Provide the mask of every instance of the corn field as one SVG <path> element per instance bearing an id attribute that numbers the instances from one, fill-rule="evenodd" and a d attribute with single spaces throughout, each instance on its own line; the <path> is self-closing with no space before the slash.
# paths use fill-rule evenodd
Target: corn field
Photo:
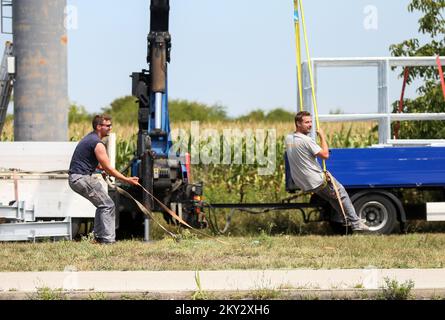
<path id="1" fill-rule="evenodd" d="M 217 122 L 199 123 L 200 132 L 211 130 L 219 136 L 217 140 L 222 144 L 224 130 L 250 130 L 254 133 L 258 130 L 274 130 L 276 139 L 275 151 L 276 153 L 275 164 L 272 171 L 266 175 L 258 175 L 258 169 L 262 167 L 256 159 L 250 163 L 246 163 L 247 141 L 242 142 L 242 163 L 233 163 L 234 151 L 231 151 L 229 164 L 224 164 L 220 162 L 207 164 L 200 163 L 192 166 L 192 176 L 195 181 L 203 181 L 205 186 L 205 197 L 212 202 L 244 202 L 277 201 L 286 196 L 285 187 L 284 151 L 285 151 L 284 140 L 286 135 L 294 131 L 294 126 L 292 122 L 231 122 Z M 371 122 L 361 123 L 323 123 L 322 127 L 326 133 L 330 148 L 350 147 L 354 148 L 365 147 L 377 143 L 376 123 Z M 137 136 L 137 125 L 131 125 L 121 126 L 115 122 L 113 129 L 117 136 L 117 150 L 116 169 L 123 169 L 133 157 L 136 148 Z M 73 123 L 69 127 L 69 141 L 78 141 L 92 130 L 89 122 Z M 193 139 L 191 132 L 191 123 L 187 122 L 172 123 L 172 130 L 183 130 L 190 149 Z M 1 141 L 13 141 L 13 126 L 11 121 L 7 122 L 1 135 Z M 200 141 L 199 149 L 205 148 L 206 141 Z M 268 146 L 264 145 L 264 154 L 269 154 Z M 174 143 L 176 137 L 172 135 Z M 250 142 L 257 143 L 255 139 Z"/>

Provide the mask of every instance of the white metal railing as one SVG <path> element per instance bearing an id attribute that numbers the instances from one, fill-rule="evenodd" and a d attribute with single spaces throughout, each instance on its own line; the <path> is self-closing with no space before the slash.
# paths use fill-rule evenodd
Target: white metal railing
<path id="1" fill-rule="evenodd" d="M 392 113 L 391 104 L 389 100 L 389 71 L 394 67 L 407 67 L 436 66 L 436 57 L 353 57 L 351 58 L 315 58 L 311 60 L 314 73 L 314 88 L 317 97 L 317 74 L 319 68 L 344 67 L 373 67 L 377 68 L 378 107 L 378 113 L 364 114 L 320 114 L 318 118 L 322 121 L 340 122 L 345 121 L 378 121 L 378 128 L 379 144 L 385 145 L 390 144 L 409 144 L 404 140 L 394 140 L 391 136 L 391 122 L 398 121 L 429 120 L 445 120 L 445 113 Z M 312 98 L 312 88 L 309 74 L 308 61 L 302 63 L 303 75 L 303 95 L 305 103 L 304 109 L 314 114 L 314 108 Z M 413 140 L 420 145 L 437 143 L 437 140 Z M 445 57 L 440 57 L 441 63 L 445 65 Z"/>
<path id="2" fill-rule="evenodd" d="M 5 25 L 5 21 L 9 21 L 12 25 L 12 18 L 13 20 L 12 14 L 13 8 L 12 10 L 13 3 L 12 5 L 13 0 L 1 0 L 0 3 L 0 30 L 2 34 L 12 34 L 12 26 L 11 27 L 11 31 L 6 31 Z"/>

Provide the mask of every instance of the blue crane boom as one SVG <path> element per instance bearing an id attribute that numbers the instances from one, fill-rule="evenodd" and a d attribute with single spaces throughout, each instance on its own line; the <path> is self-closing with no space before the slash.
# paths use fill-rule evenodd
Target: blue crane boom
<path id="1" fill-rule="evenodd" d="M 167 208 L 171 208 L 188 223 L 195 227 L 205 227 L 205 222 L 200 210 L 202 203 L 200 197 L 202 193 L 202 183 L 191 183 L 190 178 L 190 167 L 185 154 L 169 153 L 172 147 L 171 132 L 168 105 L 168 63 L 170 62 L 171 36 L 169 32 L 169 0 L 151 0 L 150 9 L 150 31 L 147 38 L 147 59 L 148 69 L 144 69 L 140 72 L 132 73 L 132 95 L 136 97 L 139 105 L 138 120 L 138 133 L 136 154 L 130 165 L 133 176 L 138 176 L 143 187 L 164 204 Z M 136 226 L 133 228 L 129 228 L 127 224 L 123 229 L 133 229 L 132 233 L 140 234 L 143 215 L 135 210 L 130 203 L 125 203 L 120 207 L 124 208 L 119 220 L 121 224 L 129 223 Z M 127 191 L 142 202 L 145 207 L 150 210 L 163 212 L 167 221 L 174 223 L 170 215 L 146 192 L 141 192 L 138 188 L 127 187 Z M 148 219 L 145 217 L 145 237 L 148 238 Z M 125 222 L 125 215 L 132 217 L 130 222 Z"/>

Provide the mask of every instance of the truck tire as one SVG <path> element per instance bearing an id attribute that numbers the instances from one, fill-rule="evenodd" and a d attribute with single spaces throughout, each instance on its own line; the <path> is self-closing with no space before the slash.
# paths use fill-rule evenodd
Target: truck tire
<path id="1" fill-rule="evenodd" d="M 370 194 L 366 194 L 353 202 L 357 214 L 361 219 L 366 219 L 366 224 L 370 227 L 370 232 L 378 234 L 391 234 L 394 230 L 397 224 L 397 212 L 395 207 L 391 200 L 384 196 L 379 194 Z"/>

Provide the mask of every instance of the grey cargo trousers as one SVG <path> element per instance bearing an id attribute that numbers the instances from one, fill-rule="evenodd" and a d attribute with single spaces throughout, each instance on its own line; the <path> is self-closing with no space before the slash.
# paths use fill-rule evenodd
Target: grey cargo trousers
<path id="1" fill-rule="evenodd" d="M 96 208 L 93 233 L 97 240 L 103 242 L 115 242 L 115 206 L 113 201 L 101 184 L 96 176 L 73 174 L 69 174 L 69 184 L 72 190 L 89 200 Z"/>
<path id="2" fill-rule="evenodd" d="M 312 191 L 322 198 L 330 203 L 337 213 L 333 220 L 337 222 L 345 223 L 344 218 L 332 183 L 327 183 L 327 184 L 318 188 Z M 351 201 L 347 192 L 341 183 L 337 181 L 334 177 L 331 177 L 335 180 L 344 210 L 349 223 L 354 227 L 359 225 L 360 218 L 357 215 L 354 207 Z"/>

